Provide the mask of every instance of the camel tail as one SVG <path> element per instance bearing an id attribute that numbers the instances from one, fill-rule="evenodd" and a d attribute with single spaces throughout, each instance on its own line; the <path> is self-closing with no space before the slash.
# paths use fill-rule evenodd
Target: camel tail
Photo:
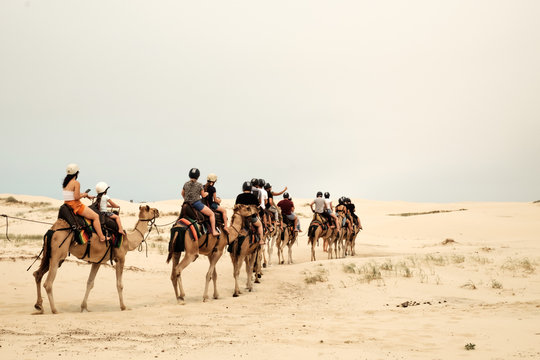
<path id="1" fill-rule="evenodd" d="M 42 271 L 44 272 L 48 271 L 50 263 L 51 253 L 51 243 L 52 235 L 53 237 L 55 231 L 53 230 L 48 230 L 46 234 L 44 235 L 43 240 L 43 255 L 41 261 L 40 266 L 38 271 Z"/>
<path id="2" fill-rule="evenodd" d="M 166 263 L 169 263 L 173 256 L 174 252 L 183 252 L 185 249 L 185 241 L 186 227 L 176 227 L 171 228 L 171 233 L 169 245 L 169 252 L 167 258 Z"/>
<path id="3" fill-rule="evenodd" d="M 316 225 L 311 225 L 309 228 L 308 233 L 308 237 L 310 237 L 310 239 L 313 235 L 314 236 L 316 230 L 318 226 L 318 225 L 314 224 Z"/>

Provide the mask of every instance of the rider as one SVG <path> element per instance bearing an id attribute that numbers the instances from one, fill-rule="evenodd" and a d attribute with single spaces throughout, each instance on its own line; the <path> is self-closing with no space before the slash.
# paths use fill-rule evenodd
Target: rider
<path id="1" fill-rule="evenodd" d="M 263 189 L 266 183 L 264 179 L 258 179 L 255 186 L 257 187 L 259 193 L 260 207 L 260 215 L 265 225 L 269 230 L 271 233 L 273 230 L 271 223 L 271 222 L 268 218 L 265 211 L 268 197 L 267 191 Z"/>
<path id="2" fill-rule="evenodd" d="M 201 198 L 206 197 L 207 195 L 203 188 L 203 185 L 197 181 L 200 175 L 200 171 L 196 168 L 192 168 L 189 172 L 189 176 L 190 180 L 184 184 L 181 195 L 184 199 L 184 201 L 190 204 L 197 210 L 209 217 L 211 227 L 211 231 L 213 236 L 219 236 L 219 232 L 216 231 L 215 224 L 215 217 L 213 211 L 202 203 Z"/>
<path id="3" fill-rule="evenodd" d="M 348 228 L 352 231 L 352 226 L 351 222 L 347 222 L 348 216 L 348 210 L 345 203 L 345 197 L 343 196 L 341 197 L 340 197 L 338 201 L 338 205 L 336 207 L 336 213 L 341 214 L 343 217 L 341 227 L 345 227 L 346 224 L 348 224 Z"/>
<path id="4" fill-rule="evenodd" d="M 351 202 L 350 198 L 345 198 L 345 204 L 346 206 L 353 218 L 354 223 L 362 230 L 362 226 L 358 217 L 355 213 L 355 205 Z"/>
<path id="5" fill-rule="evenodd" d="M 279 202 L 278 202 L 277 206 L 281 208 L 282 214 L 284 216 L 288 219 L 292 221 L 294 221 L 294 227 L 296 232 L 301 231 L 300 226 L 300 222 L 299 224 L 298 218 L 294 212 L 295 209 L 294 204 L 290 199 L 289 197 L 289 193 L 285 193 L 283 194 L 283 198 L 284 199 Z"/>
<path id="6" fill-rule="evenodd" d="M 323 194 L 320 190 L 316 195 L 317 196 L 310 204 L 311 211 L 318 214 L 322 217 L 320 218 L 325 218 L 324 214 L 325 206 L 325 202 L 323 198 Z M 315 209 L 313 209 L 313 205 L 315 205 Z"/>
<path id="7" fill-rule="evenodd" d="M 87 193 L 88 192 L 80 193 L 80 184 L 77 180 L 79 172 L 79 168 L 77 164 L 72 163 L 67 166 L 66 172 L 67 174 L 62 183 L 64 203 L 68 205 L 72 209 L 75 214 L 82 216 L 92 221 L 94 229 L 99 237 L 100 241 L 104 242 L 106 238 L 102 232 L 101 225 L 98 214 L 83 204 L 80 200 L 82 198 L 87 198 L 92 199 L 95 198 Z"/>
<path id="8" fill-rule="evenodd" d="M 126 233 L 121 223 L 119 215 L 112 212 L 108 211 L 107 206 L 109 205 L 116 208 L 120 208 L 107 194 L 109 187 L 106 182 L 99 182 L 96 186 L 96 191 L 97 195 L 96 199 L 97 205 L 98 203 L 99 210 L 102 214 L 116 221 L 118 228 L 119 233 L 126 235 Z"/>
<path id="9" fill-rule="evenodd" d="M 247 181 L 243 183 L 242 188 L 243 192 L 237 196 L 235 203 L 236 204 L 250 205 L 254 205 L 258 207 L 260 205 L 259 201 L 256 196 L 252 192 L 252 186 L 250 182 Z M 257 215 L 258 214 L 253 214 L 251 220 L 253 224 L 257 229 L 260 241 L 259 240 L 260 245 L 264 245 L 265 243 L 263 234 L 263 230 L 261 222 Z"/>
<path id="10" fill-rule="evenodd" d="M 274 196 L 278 196 L 284 193 L 287 189 L 287 187 L 286 187 L 280 192 L 273 192 L 272 190 L 272 186 L 269 182 L 264 185 L 264 189 L 266 190 L 268 199 L 266 205 L 266 209 L 274 214 L 274 221 L 277 223 L 279 219 L 276 205 L 273 199 Z"/>
<path id="11" fill-rule="evenodd" d="M 224 226 L 223 228 L 225 232 L 229 232 L 228 225 L 227 227 L 228 222 L 226 210 L 224 207 L 220 206 L 221 200 L 216 194 L 216 190 L 214 186 L 218 178 L 216 174 L 211 173 L 207 177 L 207 182 L 204 186 L 204 190 L 208 195 L 204 199 L 204 203 L 210 208 L 214 211 L 217 211 L 221 213 L 223 218 Z"/>
<path id="12" fill-rule="evenodd" d="M 330 194 L 327 192 L 325 192 L 324 197 L 325 197 L 324 202 L 325 200 L 325 212 L 332 217 L 336 225 L 337 231 L 341 230 L 340 229 L 340 224 L 339 224 L 337 216 L 334 214 L 333 209 L 332 201 L 330 199 Z"/>

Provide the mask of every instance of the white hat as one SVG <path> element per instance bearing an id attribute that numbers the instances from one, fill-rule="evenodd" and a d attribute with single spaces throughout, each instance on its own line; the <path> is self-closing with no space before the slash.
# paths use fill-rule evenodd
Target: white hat
<path id="1" fill-rule="evenodd" d="M 106 182 L 99 182 L 96 186 L 96 192 L 99 194 L 105 192 L 109 187 Z"/>
<path id="2" fill-rule="evenodd" d="M 76 174 L 79 170 L 79 166 L 77 164 L 73 163 L 67 165 L 66 171 L 68 175 L 72 175 Z"/>
<path id="3" fill-rule="evenodd" d="M 216 174 L 212 173 L 210 173 L 207 177 L 207 181 L 211 181 L 213 182 L 217 181 L 217 177 L 218 178 Z"/>

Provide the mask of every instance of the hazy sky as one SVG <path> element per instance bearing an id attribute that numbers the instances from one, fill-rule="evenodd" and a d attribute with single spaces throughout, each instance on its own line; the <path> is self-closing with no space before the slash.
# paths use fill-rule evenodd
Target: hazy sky
<path id="1" fill-rule="evenodd" d="M 85 189 L 104 179 L 111 187 L 109 195 L 114 198 L 152 201 L 178 198 L 190 167 L 199 167 L 204 181 L 208 172 L 218 173 L 217 194 L 230 199 L 240 191 L 243 180 L 259 177 L 272 183 L 276 191 L 287 185 L 293 197 L 313 197 L 318 190 L 331 192 L 333 198 L 343 195 L 364 199 L 448 202 L 469 200 L 486 201 L 530 201 L 540 199 L 540 1 L 435 1 L 359 1 L 252 1 L 104 1 L 6 1 L 0 1 L 0 80 L 1 162 L 0 193 L 43 195 L 59 198 L 66 165 L 72 161 L 81 165 L 80 184 Z"/>

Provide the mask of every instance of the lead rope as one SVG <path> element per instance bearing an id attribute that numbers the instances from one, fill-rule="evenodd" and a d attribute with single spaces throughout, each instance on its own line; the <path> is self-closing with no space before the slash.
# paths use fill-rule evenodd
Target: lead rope
<path id="1" fill-rule="evenodd" d="M 8 219 L 10 218 L 24 221 L 37 223 L 50 225 L 52 226 L 53 225 L 52 223 L 44 222 L 33 220 L 21 218 L 10 216 L 3 214 L 0 215 L 0 216 L 5 217 L 6 221 L 6 239 L 11 242 L 11 239 L 9 239 L 9 234 L 8 236 L 9 230 L 9 223 Z"/>

